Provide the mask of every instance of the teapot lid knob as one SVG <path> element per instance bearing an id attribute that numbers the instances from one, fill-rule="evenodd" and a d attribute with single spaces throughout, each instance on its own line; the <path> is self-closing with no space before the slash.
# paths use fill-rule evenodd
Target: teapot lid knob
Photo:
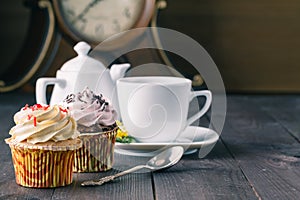
<path id="1" fill-rule="evenodd" d="M 61 71 L 68 71 L 84 73 L 100 73 L 107 68 L 99 61 L 89 56 L 88 55 L 89 51 L 91 48 L 91 46 L 85 42 L 81 41 L 74 46 L 74 50 L 77 52 L 78 56 L 75 57 L 64 63 L 62 67 L 61 66 Z"/>
<path id="2" fill-rule="evenodd" d="M 78 55 L 87 55 L 91 48 L 91 46 L 85 42 L 81 41 L 82 42 L 79 42 L 75 45 L 73 49 L 77 52 Z"/>

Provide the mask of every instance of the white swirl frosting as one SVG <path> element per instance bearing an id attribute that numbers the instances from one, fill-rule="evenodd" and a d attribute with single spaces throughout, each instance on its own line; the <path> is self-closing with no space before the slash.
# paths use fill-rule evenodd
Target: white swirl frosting
<path id="1" fill-rule="evenodd" d="M 45 142 L 50 141 L 61 141 L 69 139 L 73 139 L 77 138 L 79 134 L 77 130 L 76 122 L 70 115 L 67 109 L 57 105 L 51 106 L 43 106 L 38 104 L 28 107 L 27 105 L 14 115 L 14 120 L 16 124 L 14 127 L 12 127 L 9 133 L 16 142 L 26 141 L 33 144 Z"/>
<path id="2" fill-rule="evenodd" d="M 89 88 L 85 88 L 82 92 L 77 93 L 77 95 L 73 94 L 68 95 L 66 99 L 63 101 L 63 105 L 69 109 L 72 115 L 78 124 L 88 127 L 95 125 L 100 125 L 109 126 L 115 124 L 117 117 L 117 113 L 108 99 L 107 99 L 101 95 L 97 95 L 92 92 Z"/>

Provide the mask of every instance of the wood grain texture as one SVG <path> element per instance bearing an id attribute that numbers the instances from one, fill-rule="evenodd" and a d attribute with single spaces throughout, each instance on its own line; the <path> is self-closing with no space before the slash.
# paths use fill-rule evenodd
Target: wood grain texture
<path id="1" fill-rule="evenodd" d="M 291 134 L 299 140 L 300 140 L 300 114 L 299 116 L 300 110 L 300 97 L 297 95 L 287 95 L 283 96 L 269 96 L 267 97 L 263 96 L 259 96 L 255 100 L 256 103 L 260 104 L 262 110 L 266 112 L 271 117 L 285 128 Z M 276 101 L 270 101 L 270 98 L 276 98 Z M 279 109 L 274 109 L 277 108 Z"/>
<path id="2" fill-rule="evenodd" d="M 147 200 L 153 199 L 153 194 L 151 180 L 151 173 L 139 174 L 131 174 L 127 176 L 121 177 L 111 182 L 98 187 L 81 187 L 80 183 L 86 180 L 96 179 L 113 174 L 118 172 L 114 170 L 112 170 L 108 172 L 98 173 L 82 173 L 74 174 L 74 182 L 72 185 L 62 188 L 56 188 L 52 197 L 52 199 L 76 199 L 80 200 L 85 199 L 122 199 L 126 200 L 137 199 L 143 199 Z"/>
<path id="3" fill-rule="evenodd" d="M 155 190 L 157 199 L 185 199 L 188 195 L 188 199 L 257 199 L 257 197 L 238 165 L 227 150 L 222 141 L 218 141 L 211 152 L 204 158 L 198 156 L 201 150 L 194 154 L 184 156 L 183 160 L 168 170 L 156 173 L 153 173 Z M 200 125 L 205 127 L 209 127 L 209 117 L 201 118 Z"/>
<path id="4" fill-rule="evenodd" d="M 155 190 L 157 199 L 225 199 L 257 199 L 257 197 L 237 164 L 228 152 L 222 143 L 218 142 L 211 153 L 205 159 L 199 159 L 197 153 L 189 156 L 185 156 L 182 161 L 175 166 L 167 170 L 160 173 L 154 173 L 154 178 Z"/>
<path id="5" fill-rule="evenodd" d="M 299 154 L 300 145 L 290 133 L 262 109 L 262 104 L 257 100 L 257 96 L 248 97 L 234 96 L 229 99 L 229 105 L 227 115 L 227 122 L 221 137 L 232 154 L 250 183 L 258 194 L 263 199 L 297 199 L 300 195 L 300 188 L 299 181 L 300 177 L 299 168 L 300 161 Z M 272 109 L 281 110 L 277 106 Z M 275 99 L 271 101 L 277 101 Z"/>

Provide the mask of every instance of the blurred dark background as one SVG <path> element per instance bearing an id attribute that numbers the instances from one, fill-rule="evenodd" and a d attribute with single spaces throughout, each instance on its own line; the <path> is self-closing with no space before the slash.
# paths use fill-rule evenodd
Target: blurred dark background
<path id="1" fill-rule="evenodd" d="M 167 7 L 158 14 L 158 26 L 177 30 L 189 36 L 199 42 L 208 52 L 219 68 L 228 92 L 259 93 L 300 93 L 300 0 L 226 0 L 190 0 L 186 1 L 178 0 L 169 0 Z M 23 5 L 22 0 L 2 0 L 0 8 L 0 21 L 1 29 L 0 33 L 1 43 L 0 59 L 1 59 L 0 75 L 9 70 L 13 70 L 11 65 L 18 57 L 27 33 L 36 34 L 36 30 L 29 29 L 31 9 Z M 51 76 L 67 60 L 75 55 L 69 42 L 64 39 L 60 43 L 58 53 L 45 74 Z M 192 77 L 196 74 L 193 68 L 180 59 L 172 58 L 174 66 L 187 77 Z M 20 54 L 29 53 L 25 51 Z"/>

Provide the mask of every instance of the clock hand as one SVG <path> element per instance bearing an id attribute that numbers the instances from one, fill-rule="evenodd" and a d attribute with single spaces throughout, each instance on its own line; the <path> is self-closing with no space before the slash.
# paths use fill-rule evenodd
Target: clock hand
<path id="1" fill-rule="evenodd" d="M 73 20 L 71 23 L 73 24 L 77 22 L 78 20 L 82 20 L 83 18 L 89 10 L 91 8 L 101 1 L 104 1 L 102 0 L 93 0 L 93 1 L 89 3 L 79 15 L 74 19 Z"/>

